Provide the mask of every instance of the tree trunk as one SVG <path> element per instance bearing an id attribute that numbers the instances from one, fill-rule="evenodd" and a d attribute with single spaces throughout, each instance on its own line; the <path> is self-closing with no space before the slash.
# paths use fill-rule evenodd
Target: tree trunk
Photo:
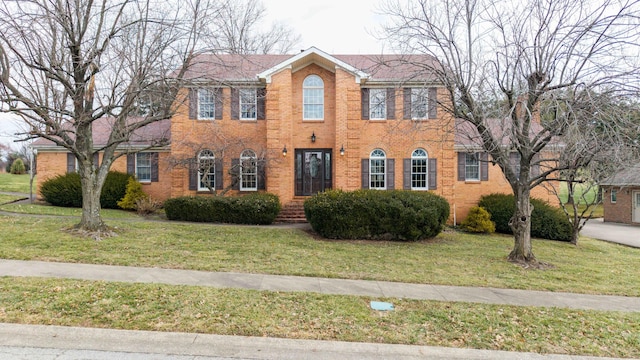
<path id="1" fill-rule="evenodd" d="M 92 163 L 87 166 L 81 166 L 80 172 L 81 178 L 83 200 L 82 213 L 80 223 L 76 225 L 76 228 L 91 232 L 96 232 L 105 230 L 107 228 L 101 217 L 100 209 L 101 211 L 100 197 L 102 186 L 105 180 L 99 178 L 99 172 L 93 170 Z"/>
<path id="2" fill-rule="evenodd" d="M 530 203 L 530 191 L 528 186 L 517 186 L 515 193 L 515 211 L 513 216 L 510 221 L 510 226 L 514 235 L 514 247 L 508 258 L 510 261 L 517 262 L 532 263 L 537 262 L 532 250 L 531 235 L 531 216 L 533 209 Z"/>

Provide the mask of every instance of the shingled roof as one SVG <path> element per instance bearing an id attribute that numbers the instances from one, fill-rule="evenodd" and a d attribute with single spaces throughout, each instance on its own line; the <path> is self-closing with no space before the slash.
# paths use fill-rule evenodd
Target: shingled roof
<path id="1" fill-rule="evenodd" d="M 618 172 L 612 176 L 602 181 L 599 185 L 610 186 L 618 186 L 622 187 L 627 186 L 640 186 L 640 163 L 624 169 Z"/>

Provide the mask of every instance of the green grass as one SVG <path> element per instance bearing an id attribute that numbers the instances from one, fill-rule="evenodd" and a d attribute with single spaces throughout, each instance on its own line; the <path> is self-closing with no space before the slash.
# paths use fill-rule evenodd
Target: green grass
<path id="1" fill-rule="evenodd" d="M 288 293 L 149 284 L 130 284 L 51 279 L 19 278 L 0 278 L 0 290 L 3 300 L 0 304 L 0 322 L 141 330 L 166 331 L 331 340 L 358 342 L 394 343 L 544 353 L 554 353 L 620 357 L 640 357 L 640 313 L 607 312 L 546 308 L 391 299 L 374 299 L 394 302 L 395 310 L 391 312 L 377 312 L 369 309 L 369 297 L 323 295 L 307 293 Z"/>
<path id="2" fill-rule="evenodd" d="M 22 199 L 23 197 L 11 195 L 8 195 L 0 194 L 0 205 L 3 204 L 9 203 L 14 201 Z"/>
<path id="3" fill-rule="evenodd" d="M 60 207 L 38 204 L 6 204 L 1 206 L 0 205 L 0 210 L 21 214 L 44 215 L 66 216 L 73 217 L 80 217 L 82 213 L 82 208 L 76 208 Z M 101 216 L 105 219 L 141 219 L 141 217 L 134 212 L 114 209 L 101 209 Z"/>
<path id="4" fill-rule="evenodd" d="M 0 173 L 0 192 L 13 192 L 24 193 L 29 194 L 30 185 L 29 187 L 30 180 L 30 174 L 16 175 L 8 173 Z M 34 192 L 36 188 L 36 178 L 34 178 L 33 187 Z"/>
<path id="5" fill-rule="evenodd" d="M 317 239 L 301 230 L 260 227 L 215 225 L 210 224 L 112 220 L 108 223 L 118 228 L 119 236 L 99 241 L 76 237 L 62 230 L 75 224 L 78 219 L 23 216 L 0 216 L 3 239 L 0 243 L 0 258 L 187 269 L 211 271 L 240 272 L 392 281 L 403 282 L 576 292 L 580 293 L 640 296 L 637 276 L 640 272 L 639 250 L 594 240 L 581 239 L 578 246 L 552 241 L 534 240 L 534 251 L 538 259 L 556 265 L 554 269 L 543 271 L 526 270 L 505 260 L 513 244 L 513 238 L 501 235 L 474 235 L 448 231 L 431 240 L 413 243 L 356 241 L 332 241 Z"/>

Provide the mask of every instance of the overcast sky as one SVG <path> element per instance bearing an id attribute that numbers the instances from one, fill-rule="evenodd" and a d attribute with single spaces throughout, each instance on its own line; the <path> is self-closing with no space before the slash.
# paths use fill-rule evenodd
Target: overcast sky
<path id="1" fill-rule="evenodd" d="M 379 30 L 379 25 L 382 21 L 380 16 L 376 14 L 376 7 L 382 0 L 324 0 L 316 2 L 293 2 L 289 0 L 262 0 L 267 12 L 265 21 L 265 25 L 269 26 L 275 21 L 281 21 L 293 29 L 293 31 L 301 36 L 300 50 L 307 49 L 313 46 L 329 54 L 379 54 L 385 51 L 381 42 L 375 38 L 372 34 Z M 20 145 L 12 144 L 13 140 L 12 134 L 21 129 L 9 115 L 0 113 L 0 143 L 10 144 L 14 149 Z"/>

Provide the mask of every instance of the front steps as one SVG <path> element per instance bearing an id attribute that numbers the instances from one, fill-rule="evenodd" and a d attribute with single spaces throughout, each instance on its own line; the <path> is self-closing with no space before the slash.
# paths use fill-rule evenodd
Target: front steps
<path id="1" fill-rule="evenodd" d="M 276 218 L 274 222 L 277 223 L 306 223 L 308 222 L 305 216 L 304 211 L 304 200 L 294 200 L 288 203 L 283 206 L 280 212 Z"/>

